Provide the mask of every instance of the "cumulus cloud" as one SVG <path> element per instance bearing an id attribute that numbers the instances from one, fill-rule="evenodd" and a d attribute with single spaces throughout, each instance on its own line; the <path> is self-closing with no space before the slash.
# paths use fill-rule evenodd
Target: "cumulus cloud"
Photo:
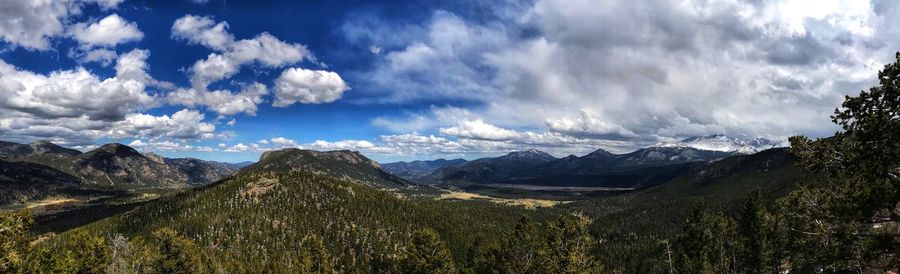
<path id="1" fill-rule="evenodd" d="M 0 94 L 4 95 L 0 102 L 1 107 L 38 117 L 49 118 L 77 117 L 84 116 L 92 120 L 121 120 L 125 115 L 155 105 L 155 98 L 145 91 L 146 83 L 141 80 L 117 77 L 102 79 L 83 68 L 53 72 L 48 75 L 43 75 L 19 69 L 0 60 Z"/>
<path id="2" fill-rule="evenodd" d="M 159 105 L 159 98 L 147 89 L 148 86 L 163 86 L 167 84 L 153 79 L 148 72 L 147 60 L 150 51 L 135 49 L 116 58 L 115 76 L 104 79 L 81 67 L 69 70 L 54 71 L 48 74 L 40 74 L 17 68 L 0 60 L 0 130 L 0 139 L 13 141 L 28 142 L 37 139 L 49 139 L 60 144 L 87 146 L 102 138 L 115 138 L 119 139 L 140 138 L 148 141 L 143 144 L 156 144 L 163 145 L 172 140 L 208 139 L 219 137 L 225 133 L 217 133 L 214 125 L 204 121 L 206 116 L 195 110 L 182 110 L 170 115 L 155 116 L 141 112 Z M 201 148 L 193 146 L 180 146 L 194 150 Z"/>
<path id="3" fill-rule="evenodd" d="M 442 126 L 442 134 L 486 140 L 514 136 L 509 130 L 521 128 L 548 130 L 535 136 L 566 136 L 582 139 L 635 142 L 708 133 L 722 133 L 740 137 L 780 138 L 795 134 L 823 135 L 836 130 L 827 117 L 843 96 L 872 85 L 874 72 L 893 57 L 892 51 L 900 47 L 899 28 L 889 22 L 900 13 L 893 3 L 858 1 L 824 1 L 812 7 L 802 1 L 755 2 L 733 1 L 706 3 L 701 1 L 673 2 L 539 0 L 525 6 L 500 3 L 493 6 L 497 18 L 467 18 L 441 10 L 419 26 L 384 26 L 383 21 L 364 16 L 346 23 L 343 29 L 348 40 L 364 47 L 374 44 L 388 45 L 371 71 L 364 71 L 363 85 L 376 87 L 364 101 L 407 103 L 437 100 L 463 100 L 475 103 L 469 108 L 475 118 L 505 126 L 493 128 L 480 124 Z M 372 122 L 387 127 L 406 120 L 385 118 Z M 377 37 L 394 37 L 386 41 Z M 410 35 L 389 35 L 402 32 Z"/>
<path id="4" fill-rule="evenodd" d="M 194 63 L 190 69 L 193 88 L 199 90 L 205 90 L 210 83 L 229 78 L 237 73 L 241 66 L 253 63 L 266 68 L 278 68 L 307 59 L 313 58 L 306 46 L 295 43 L 288 43 L 280 40 L 268 33 L 264 32 L 251 39 L 246 39 L 235 41 L 233 35 L 228 32 L 228 22 L 215 23 L 211 17 L 202 17 L 191 15 L 187 15 L 174 21 L 172 29 L 172 38 L 184 40 L 189 43 L 203 45 L 217 52 L 209 54 L 207 58 Z"/>
<path id="5" fill-rule="evenodd" d="M 635 133 L 611 121 L 597 117 L 597 114 L 588 109 L 582 109 L 579 117 L 573 119 L 567 117 L 546 119 L 545 122 L 550 131 L 557 132 L 573 136 L 577 136 L 602 139 L 628 139 L 638 137 Z"/>
<path id="6" fill-rule="evenodd" d="M 230 152 L 246 152 L 251 150 L 251 147 L 248 146 L 242 143 L 239 143 L 226 149 L 223 151 Z"/>
<path id="7" fill-rule="evenodd" d="M 154 116 L 147 114 L 133 114 L 129 115 L 123 120 L 115 123 L 109 133 L 113 137 L 117 138 L 152 137 L 167 137 L 181 139 L 209 139 L 215 137 L 215 126 L 209 123 L 203 122 L 205 117 L 202 113 L 192 110 L 183 109 L 171 115 Z"/>
<path id="8" fill-rule="evenodd" d="M 83 2 L 92 2 L 97 4 L 102 10 L 106 10 L 115 9 L 119 6 L 118 5 L 125 1 L 126 0 L 86 0 Z"/>
<path id="9" fill-rule="evenodd" d="M 198 151 L 205 152 L 214 151 L 215 149 L 208 146 L 204 146 L 192 145 L 184 141 L 179 141 L 181 142 L 166 140 L 148 141 L 146 142 L 140 139 L 136 139 L 128 144 L 128 146 L 133 147 L 141 151 Z"/>
<path id="10" fill-rule="evenodd" d="M 274 144 L 279 145 L 283 147 L 297 147 L 298 145 L 295 140 L 290 139 L 282 137 L 276 137 L 271 139 L 271 143 Z M 260 143 L 264 144 L 268 144 L 269 142 L 265 140 L 261 140 Z"/>
<path id="11" fill-rule="evenodd" d="M 203 17 L 192 15 L 187 15 L 176 20 L 173 24 L 171 32 L 173 38 L 185 40 L 190 44 L 202 45 L 215 50 L 221 51 L 225 51 L 229 45 L 234 42 L 234 36 L 228 32 L 229 26 L 227 22 L 216 23 L 211 17 Z"/>
<path id="12" fill-rule="evenodd" d="M 246 86 L 239 93 L 233 93 L 227 90 L 205 91 L 201 91 L 191 88 L 180 88 L 168 94 L 166 99 L 170 104 L 192 106 L 205 106 L 209 109 L 221 115 L 233 115 L 239 113 L 245 113 L 255 117 L 257 110 L 257 105 L 263 102 L 263 96 L 268 95 L 268 90 L 265 85 L 255 82 Z"/>
<path id="13" fill-rule="evenodd" d="M 81 63 L 88 63 L 95 62 L 100 64 L 105 67 L 110 65 L 114 61 L 119 57 L 116 51 L 104 48 L 98 48 L 96 49 L 92 49 L 85 52 L 80 50 L 71 49 L 69 53 L 69 57 L 74 59 Z"/>
<path id="14" fill-rule="evenodd" d="M 300 68 L 291 68 L 285 70 L 275 81 L 275 91 L 276 99 L 273 105 L 280 107 L 287 106 L 295 103 L 316 104 L 333 102 L 341 98 L 342 94 L 350 88 L 347 85 L 339 75 L 333 72 L 320 70 L 311 70 Z"/>
<path id="15" fill-rule="evenodd" d="M 126 21 L 125 19 L 116 14 L 112 14 L 98 21 L 89 24 L 85 23 L 79 23 L 72 25 L 68 28 L 68 34 L 70 35 L 84 47 L 112 47 L 119 44 L 142 40 L 143 34 L 138 28 L 136 23 Z"/>
<path id="16" fill-rule="evenodd" d="M 0 3 L 0 38 L 12 45 L 32 50 L 45 50 L 49 49 L 51 38 L 62 34 L 64 27 L 64 22 L 71 14 L 70 9 L 74 9 L 74 4 L 68 1 L 43 1 L 21 0 L 11 0 Z"/>
<path id="17" fill-rule="evenodd" d="M 471 139 L 494 140 L 506 140 L 515 138 L 519 136 L 519 133 L 513 130 L 505 129 L 486 123 L 480 119 L 468 120 L 459 122 L 456 126 L 447 128 L 441 128 L 440 130 L 441 134 Z"/>
<path id="18" fill-rule="evenodd" d="M 253 64 L 269 69 L 279 68 L 306 60 L 316 60 L 304 45 L 282 41 L 268 33 L 264 32 L 251 39 L 236 40 L 230 32 L 228 22 L 215 22 L 212 17 L 204 16 L 187 15 L 176 20 L 171 29 L 173 39 L 185 41 L 190 44 L 201 45 L 214 51 L 205 58 L 195 62 L 188 70 L 191 78 L 192 88 L 181 88 L 168 94 L 167 102 L 174 105 L 205 106 L 221 115 L 232 115 L 238 113 L 256 114 L 257 106 L 269 92 L 264 85 L 257 83 L 251 84 L 238 93 L 222 90 L 207 91 L 208 85 L 219 80 L 227 79 L 237 74 L 243 66 Z M 297 102 L 306 103 L 324 103 L 336 101 L 348 88 L 345 82 L 334 72 L 296 68 L 291 68 L 282 72 L 275 82 L 275 106 L 286 106 Z"/>

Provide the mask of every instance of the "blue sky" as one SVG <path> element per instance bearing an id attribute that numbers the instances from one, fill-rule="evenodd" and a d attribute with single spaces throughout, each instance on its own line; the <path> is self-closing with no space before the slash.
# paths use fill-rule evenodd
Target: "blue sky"
<path id="1" fill-rule="evenodd" d="M 873 85 L 875 72 L 899 49 L 898 7 L 890 1 L 819 1 L 812 7 L 802 1 L 661 2 L 653 4 L 628 1 L 264 1 L 151 1 L 109 0 L 40 2 L 11 0 L 0 9 L 0 139 L 21 143 L 44 139 L 85 150 L 107 142 L 118 142 L 171 157 L 193 157 L 222 161 L 255 160 L 262 151 L 287 147 L 323 150 L 356 149 L 379 161 L 453 157 L 474 158 L 534 147 L 559 156 L 588 153 L 599 148 L 620 152 L 692 136 L 722 134 L 745 139 L 761 137 L 779 140 L 798 133 L 820 138 L 837 130 L 827 119 L 843 96 Z"/>

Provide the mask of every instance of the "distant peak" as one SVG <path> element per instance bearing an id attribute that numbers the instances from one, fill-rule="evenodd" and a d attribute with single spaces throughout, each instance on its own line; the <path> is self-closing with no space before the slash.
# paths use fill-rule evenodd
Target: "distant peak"
<path id="1" fill-rule="evenodd" d="M 511 152 L 506 156 L 519 156 L 532 155 L 551 156 L 547 153 L 533 148 L 530 148 L 525 150 L 519 151 L 515 151 Z"/>
<path id="2" fill-rule="evenodd" d="M 79 154 L 82 152 L 72 149 L 65 148 L 46 140 L 39 140 L 33 142 L 28 145 L 35 153 L 53 153 L 70 155 L 74 156 Z"/>
<path id="3" fill-rule="evenodd" d="M 612 153 L 601 148 L 600 148 L 596 150 L 588 154 L 588 155 L 593 157 L 600 156 L 610 156 L 615 154 L 612 154 Z"/>
<path id="4" fill-rule="evenodd" d="M 714 135 L 701 136 L 685 138 L 680 141 L 674 142 L 659 143 L 654 147 L 687 147 L 696 149 L 709 151 L 730 152 L 745 154 L 752 154 L 764 150 L 783 146 L 784 142 L 770 140 L 765 138 L 758 138 L 750 140 L 746 140 L 729 136 L 722 134 L 712 134 Z"/>
<path id="5" fill-rule="evenodd" d="M 47 140 L 38 140 L 33 142 L 29 145 L 36 146 L 59 146 Z"/>
<path id="6" fill-rule="evenodd" d="M 123 144 L 117 143 L 109 143 L 111 144 L 106 144 L 98 148 L 99 151 L 104 151 L 118 155 L 137 154 L 141 155 L 138 151 L 133 148 Z"/>

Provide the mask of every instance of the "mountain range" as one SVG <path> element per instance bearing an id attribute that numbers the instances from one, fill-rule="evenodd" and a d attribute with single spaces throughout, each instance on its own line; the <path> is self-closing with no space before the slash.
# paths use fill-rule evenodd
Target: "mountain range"
<path id="1" fill-rule="evenodd" d="M 655 146 L 662 147 L 688 147 L 701 150 L 725 152 L 731 152 L 739 154 L 753 154 L 764 150 L 781 147 L 787 147 L 789 144 L 787 140 L 777 141 L 765 138 L 758 138 L 745 140 L 720 134 L 715 135 L 701 136 L 683 139 L 677 142 L 672 142 L 660 143 Z"/>
<path id="2" fill-rule="evenodd" d="M 722 135 L 687 138 L 675 143 L 663 143 L 624 154 L 614 154 L 601 149 L 580 157 L 572 155 L 562 158 L 556 158 L 549 154 L 535 149 L 513 152 L 506 155 L 467 161 L 460 159 L 451 161 L 443 160 L 389 163 L 384 165 L 387 171 L 411 181 L 427 184 L 446 184 L 455 185 L 478 184 L 521 184 L 525 185 L 641 188 L 661 184 L 689 172 L 700 164 L 734 155 L 752 154 L 761 151 L 782 146 L 784 142 L 778 142 L 762 138 L 747 141 Z"/>
<path id="3" fill-rule="evenodd" d="M 199 246 L 217 246 L 210 256 L 234 260 L 220 267 L 227 270 L 284 268 L 286 272 L 301 272 L 293 262 L 308 242 L 319 241 L 318 251 L 333 255 L 315 259 L 329 261 L 337 272 L 390 272 L 391 258 L 401 257 L 415 230 L 425 227 L 439 231 L 455 261 L 466 262 L 473 244 L 484 241 L 501 242 L 521 223 L 524 215 L 544 223 L 568 212 L 582 212 L 591 218 L 604 221 L 594 223 L 591 229 L 646 234 L 655 243 L 681 228 L 675 224 L 692 212 L 693 202 L 699 199 L 713 201 L 721 208 L 735 207 L 751 190 L 760 189 L 772 198 L 788 192 L 801 174 L 793 166 L 793 157 L 784 149 L 771 149 L 751 155 L 704 151 L 685 147 L 652 147 L 630 153 L 619 155 L 600 150 L 581 157 L 556 158 L 537 150 L 517 151 L 498 157 L 481 159 L 469 162 L 456 160 L 456 166 L 445 165 L 433 172 L 455 170 L 462 172 L 471 169 L 477 172 L 463 174 L 472 178 L 488 174 L 478 172 L 491 170 L 503 175 L 488 179 L 516 178 L 520 174 L 558 168 L 555 172 L 594 174 L 601 170 L 669 170 L 679 167 L 685 169 L 666 183 L 639 190 L 607 196 L 587 196 L 547 209 L 534 210 L 476 199 L 444 199 L 445 190 L 435 193 L 414 192 L 402 193 L 393 190 L 407 185 L 405 181 L 389 174 L 378 164 L 358 152 L 348 151 L 323 152 L 297 149 L 285 149 L 263 153 L 259 161 L 222 180 L 204 187 L 151 201 L 130 211 L 87 225 L 84 229 L 102 234 L 122 233 L 127 237 L 146 235 L 160 227 L 170 227 L 197 241 Z M 636 254 L 665 254 L 658 250 L 640 251 L 633 243 L 644 238 L 608 236 L 610 253 L 624 251 Z M 449 160 L 412 163 L 412 168 L 426 169 Z M 268 253 L 266 260 L 255 259 L 260 248 Z M 420 189 L 434 189 L 425 185 Z M 706 160 L 719 157 L 717 161 Z"/>
<path id="4" fill-rule="evenodd" d="M 167 158 L 151 153 L 143 154 L 132 148 L 121 144 L 107 144 L 83 153 L 79 151 L 62 147 L 47 141 L 38 141 L 28 144 L 0 142 L 0 182 L 5 190 L 0 200 L 0 204 L 16 201 L 23 202 L 28 200 L 89 189 L 119 190 L 184 188 L 205 185 L 223 178 L 239 170 L 231 164 L 222 163 L 189 158 Z"/>

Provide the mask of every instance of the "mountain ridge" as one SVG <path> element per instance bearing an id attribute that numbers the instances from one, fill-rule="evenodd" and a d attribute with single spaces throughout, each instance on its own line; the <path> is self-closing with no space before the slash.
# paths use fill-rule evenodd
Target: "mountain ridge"
<path id="1" fill-rule="evenodd" d="M 1 183 L 9 186 L 10 196 L 18 196 L 17 201 L 25 201 L 29 197 L 38 197 L 34 195 L 26 195 L 32 189 L 44 189 L 51 192 L 61 189 L 57 186 L 89 188 L 109 188 L 125 190 L 144 189 L 165 189 L 193 187 L 211 183 L 234 173 L 237 169 L 221 163 L 186 158 L 176 159 L 167 158 L 151 153 L 144 154 L 127 145 L 116 143 L 106 144 L 86 152 L 65 148 L 48 141 L 37 141 L 30 144 L 22 144 L 0 141 L 0 158 L 7 168 L 0 169 L 0 177 L 5 178 Z M 13 193 L 16 189 L 13 185 L 19 186 L 22 190 L 21 194 Z M 44 178 L 40 180 L 31 180 L 27 177 Z M 55 175 L 58 172 L 66 175 Z M 76 183 L 72 185 L 73 177 Z"/>

